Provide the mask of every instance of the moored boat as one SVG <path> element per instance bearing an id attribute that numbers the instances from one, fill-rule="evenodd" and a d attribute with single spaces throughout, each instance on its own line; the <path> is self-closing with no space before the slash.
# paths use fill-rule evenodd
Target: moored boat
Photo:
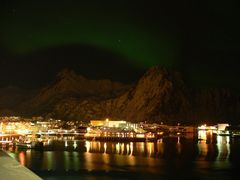
<path id="1" fill-rule="evenodd" d="M 26 142 L 16 142 L 16 146 L 19 148 L 24 148 L 31 149 L 35 148 L 33 149 L 38 148 L 43 148 L 43 143 L 42 142 L 34 141 L 29 141 L 31 142 L 28 141 Z"/>

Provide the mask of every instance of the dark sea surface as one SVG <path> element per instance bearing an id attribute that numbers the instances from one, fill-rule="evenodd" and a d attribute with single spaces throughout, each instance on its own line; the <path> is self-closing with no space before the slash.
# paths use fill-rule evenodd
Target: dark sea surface
<path id="1" fill-rule="evenodd" d="M 240 139 L 235 139 L 225 136 L 217 136 L 217 137 L 200 141 L 196 139 L 180 137 L 168 137 L 161 139 L 157 142 L 106 142 L 75 140 L 50 141 L 45 145 L 43 150 L 10 148 L 7 150 L 8 154 L 16 159 L 23 165 L 27 167 L 44 179 L 48 180 L 83 179 L 161 179 L 236 179 L 240 171 Z"/>

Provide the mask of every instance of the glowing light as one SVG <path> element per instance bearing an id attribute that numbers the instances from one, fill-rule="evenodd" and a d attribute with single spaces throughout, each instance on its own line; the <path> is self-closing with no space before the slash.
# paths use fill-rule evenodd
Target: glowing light
<path id="1" fill-rule="evenodd" d="M 152 155 L 154 147 L 154 143 L 147 143 L 147 151 L 150 157 Z"/>
<path id="2" fill-rule="evenodd" d="M 67 147 L 68 146 L 68 142 L 66 140 L 65 142 L 65 147 Z"/>
<path id="3" fill-rule="evenodd" d="M 117 136 L 118 137 L 120 137 L 120 133 L 118 131 Z"/>
<path id="4" fill-rule="evenodd" d="M 160 143 L 163 143 L 163 138 L 161 138 L 157 141 Z"/>
<path id="5" fill-rule="evenodd" d="M 144 138 L 146 136 L 143 134 L 136 134 L 136 137 L 139 138 Z"/>
<path id="6" fill-rule="evenodd" d="M 77 142 L 75 140 L 73 144 L 74 149 L 78 148 L 77 147 Z"/>
<path id="7" fill-rule="evenodd" d="M 229 143 L 230 141 L 230 137 L 228 136 L 219 136 L 217 137 L 217 141 L 218 153 L 217 160 L 223 161 L 223 160 L 227 161 L 229 160 L 230 152 L 230 147 Z"/>
<path id="8" fill-rule="evenodd" d="M 205 124 L 203 125 L 202 125 L 199 127 L 197 128 L 200 130 L 206 130 L 206 124 Z"/>
<path id="9" fill-rule="evenodd" d="M 127 151 L 127 156 L 129 154 L 129 150 L 130 148 L 128 143 L 126 147 Z"/>
<path id="10" fill-rule="evenodd" d="M 122 143 L 121 146 L 121 154 L 124 154 L 124 143 Z"/>
<path id="11" fill-rule="evenodd" d="M 24 152 L 20 152 L 19 155 L 19 160 L 21 165 L 25 166 L 25 156 Z"/>
<path id="12" fill-rule="evenodd" d="M 104 153 L 106 153 L 107 149 L 107 145 L 108 144 L 104 143 Z"/>
<path id="13" fill-rule="evenodd" d="M 134 135 L 131 131 L 130 136 L 131 137 L 132 137 L 133 139 Z"/>
<path id="14" fill-rule="evenodd" d="M 91 128 L 89 126 L 87 129 L 88 134 L 91 130 Z"/>
<path id="15" fill-rule="evenodd" d="M 117 143 L 116 146 L 116 153 L 119 154 L 120 152 L 120 143 Z"/>
<path id="16" fill-rule="evenodd" d="M 32 132 L 30 130 L 26 129 L 20 129 L 16 130 L 16 133 L 18 134 L 27 135 L 25 134 L 30 134 Z"/>
<path id="17" fill-rule="evenodd" d="M 90 142 L 88 141 L 85 142 L 86 152 L 90 152 Z"/>
<path id="18" fill-rule="evenodd" d="M 204 130 L 199 130 L 198 133 L 198 138 L 201 140 L 206 140 L 207 138 L 206 131 Z"/>
<path id="19" fill-rule="evenodd" d="M 130 154 L 132 157 L 133 153 L 133 142 L 130 142 Z"/>

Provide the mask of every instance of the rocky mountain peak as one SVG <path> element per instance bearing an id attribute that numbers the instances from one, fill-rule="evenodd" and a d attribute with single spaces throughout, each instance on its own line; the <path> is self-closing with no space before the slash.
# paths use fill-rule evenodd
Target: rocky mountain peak
<path id="1" fill-rule="evenodd" d="M 180 90 L 184 89 L 185 86 L 183 81 L 181 77 L 178 72 L 172 71 L 160 66 L 156 66 L 149 69 L 138 82 L 136 87 L 138 90 L 136 91 L 143 93 L 147 93 L 152 96 L 163 92 L 166 91 L 166 93 L 171 93 L 172 90 Z"/>
<path id="2" fill-rule="evenodd" d="M 79 100 L 86 99 L 94 99 L 103 100 L 107 98 L 111 98 L 123 93 L 128 90 L 129 86 L 121 83 L 110 81 L 112 80 L 91 80 L 77 74 L 73 70 L 65 69 L 57 74 L 56 80 L 46 87 L 41 90 L 40 93 L 28 102 L 24 103 L 28 106 L 30 105 L 29 109 L 33 108 L 32 112 L 37 112 L 44 113 L 50 110 L 57 104 L 67 99 L 75 99 Z"/>
<path id="3" fill-rule="evenodd" d="M 169 70 L 162 66 L 158 66 L 160 65 L 149 68 L 146 72 L 144 76 L 158 75 L 161 74 L 168 74 L 169 72 Z"/>
<path id="4" fill-rule="evenodd" d="M 64 69 L 57 74 L 57 77 L 65 77 L 72 76 L 70 75 L 76 76 L 76 74 L 73 70 L 65 68 L 66 69 Z"/>
<path id="5" fill-rule="evenodd" d="M 76 72 L 70 69 L 64 69 L 58 73 L 57 76 L 57 80 L 66 80 L 64 79 L 69 80 L 75 80 L 77 81 L 82 80 L 87 80 L 86 78 L 80 75 L 76 74 Z"/>
<path id="6" fill-rule="evenodd" d="M 127 98 L 128 97 L 127 107 L 125 111 L 128 120 L 135 121 L 143 121 L 148 120 L 161 119 L 162 121 L 166 121 L 174 118 L 173 116 L 177 114 L 183 113 L 189 104 L 186 91 L 185 90 L 185 86 L 181 78 L 177 72 L 169 70 L 160 66 L 156 66 L 149 69 L 138 82 L 134 88 L 128 92 Z"/>

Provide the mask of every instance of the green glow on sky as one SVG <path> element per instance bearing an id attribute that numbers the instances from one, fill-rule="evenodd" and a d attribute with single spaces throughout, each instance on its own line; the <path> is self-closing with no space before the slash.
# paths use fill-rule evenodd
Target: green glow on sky
<path id="1" fill-rule="evenodd" d="M 62 51 L 66 46 L 66 52 L 70 47 L 83 48 L 86 44 L 86 48 L 95 53 L 93 57 L 100 56 L 102 50 L 104 55 L 109 53 L 109 60 L 105 62 L 108 65 L 116 64 L 116 69 L 120 60 L 124 68 L 128 66 L 129 71 L 137 74 L 142 72 L 151 66 L 158 65 L 163 65 L 177 70 L 184 73 L 191 84 L 207 84 L 208 87 L 215 84 L 221 87 L 237 87 L 235 78 L 239 77 L 239 46 L 240 38 L 239 34 L 240 30 L 238 25 L 239 15 L 239 10 L 233 1 L 215 1 L 207 3 L 192 2 L 186 3 L 179 1 L 174 3 L 167 1 L 152 1 L 140 0 L 136 1 L 120 0 L 87 0 L 83 1 L 77 0 L 37 0 L 33 1 L 25 0 L 0 0 L 0 20 L 1 24 L 0 33 L 0 61 L 2 76 L 8 71 L 8 67 L 16 66 L 15 62 L 20 63 L 18 61 L 27 57 L 41 57 L 41 53 L 50 52 L 52 47 L 56 56 L 58 55 L 58 47 Z M 82 65 L 97 61 L 86 62 L 82 56 L 74 53 L 73 59 L 74 63 L 79 59 L 79 71 L 82 71 L 81 66 Z M 68 65 L 67 61 L 58 65 Z M 118 59 L 113 64 L 114 58 Z M 45 61 L 49 61 L 47 56 Z M 30 61 L 33 63 L 34 59 Z"/>
<path id="2" fill-rule="evenodd" d="M 67 15 L 56 14 L 47 12 L 46 16 L 42 16 L 42 12 L 40 13 L 37 11 L 35 15 L 29 16 L 31 11 L 24 12 L 24 8 L 20 10 L 16 11 L 17 15 L 3 18 L 3 23 L 4 29 L 2 29 L 4 35 L 3 39 L 6 46 L 10 52 L 17 54 L 26 54 L 43 49 L 74 44 L 84 44 L 104 48 L 125 57 L 131 61 L 130 63 L 140 67 L 149 67 L 160 63 L 166 66 L 171 66 L 175 64 L 176 50 L 175 52 L 176 41 L 173 41 L 173 38 L 169 37 L 167 33 L 161 33 L 157 30 L 152 30 L 147 28 L 140 23 L 133 22 L 126 16 L 118 17 L 117 15 L 110 17 L 104 15 L 92 14 L 88 12 L 84 12 L 79 16 L 74 16 L 75 11 L 74 11 Z"/>

